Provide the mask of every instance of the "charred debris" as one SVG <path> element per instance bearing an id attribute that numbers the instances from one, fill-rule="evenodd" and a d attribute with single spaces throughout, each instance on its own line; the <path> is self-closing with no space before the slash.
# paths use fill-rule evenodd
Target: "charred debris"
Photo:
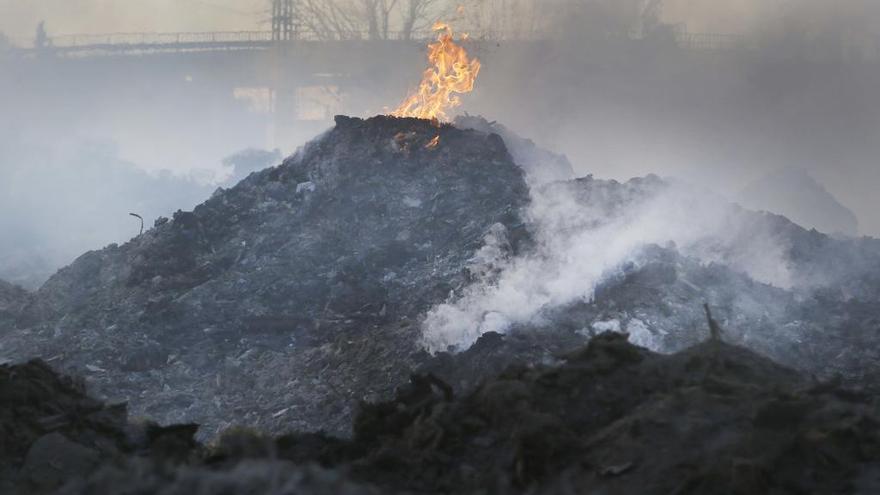
<path id="1" fill-rule="evenodd" d="M 64 372 L 85 377 L 95 395 L 114 402 L 127 402 L 134 413 L 168 424 L 198 422 L 206 439 L 237 423 L 272 432 L 300 429 L 348 435 L 356 403 L 389 398 L 414 369 L 430 369 L 461 391 L 514 362 L 542 363 L 606 330 L 628 332 L 636 343 L 669 353 L 695 345 L 705 338 L 704 302 L 709 302 L 729 341 L 751 348 L 787 365 L 825 379 L 838 374 L 856 386 L 872 386 L 880 374 L 880 346 L 874 345 L 880 330 L 880 267 L 880 242 L 869 239 L 840 239 L 801 228 L 782 217 L 730 207 L 728 215 L 743 227 L 726 238 L 708 240 L 719 257 L 709 264 L 672 245 L 646 245 L 596 288 L 594 298 L 548 309 L 538 321 L 513 324 L 501 346 L 487 356 L 466 352 L 432 357 L 422 350 L 420 325 L 427 309 L 457 297 L 477 280 L 492 279 L 505 261 L 534 254 L 540 237 L 526 210 L 534 194 L 571 197 L 574 205 L 611 219 L 673 186 L 654 175 L 622 183 L 591 178 L 569 179 L 573 169 L 564 157 L 542 150 L 499 124 L 467 116 L 452 125 L 422 120 L 380 117 L 364 120 L 339 116 L 335 127 L 277 166 L 254 173 L 232 188 L 220 190 L 191 212 L 180 211 L 129 242 L 84 254 L 32 294 L 0 287 L 0 360 L 9 361 L 40 357 Z M 809 290 L 784 289 L 756 281 L 734 265 L 755 231 L 770 232 L 785 248 L 790 268 Z M 473 262 L 490 237 L 497 259 L 482 267 Z"/>
<path id="2" fill-rule="evenodd" d="M 558 356 L 555 365 L 513 366 L 459 395 L 433 374 L 413 375 L 390 401 L 362 405 L 354 420 L 352 438 L 342 439 L 319 433 L 289 433 L 274 437 L 245 428 L 230 429 L 208 445 L 195 441 L 196 425 L 166 426 L 127 419 L 125 406 L 108 406 L 85 395 L 81 383 L 59 376 L 40 361 L 0 368 L 0 418 L 3 422 L 0 486 L 4 493 L 117 494 L 154 493 L 346 493 L 550 493 L 737 494 L 770 493 L 875 493 L 880 486 L 880 433 L 876 401 L 833 382 L 817 383 L 748 350 L 713 340 L 671 355 L 659 355 L 628 343 L 625 335 L 606 333 L 593 338 L 586 347 Z M 488 335 L 477 347 L 497 347 L 499 339 Z"/>
<path id="3" fill-rule="evenodd" d="M 506 232 L 511 253 L 524 248 L 528 235 L 519 213 L 529 199 L 524 176 L 498 136 L 420 120 L 379 117 L 368 120 L 338 117 L 336 127 L 276 167 L 254 173 L 233 188 L 222 190 L 191 212 L 180 211 L 126 244 L 86 253 L 39 289 L 17 318 L 16 329 L 2 333 L 0 355 L 14 360 L 25 356 L 42 357 L 55 366 L 86 377 L 96 393 L 111 399 L 128 401 L 135 412 L 168 423 L 197 420 L 213 433 L 233 423 L 251 424 L 270 431 L 291 426 L 345 433 L 356 401 L 388 396 L 418 363 L 418 319 L 428 308 L 468 282 L 467 264 L 493 226 Z M 439 137 L 439 145 L 430 150 L 427 144 Z"/>
<path id="4" fill-rule="evenodd" d="M 84 254 L 34 293 L 0 284 L 0 364 L 40 357 L 43 361 L 0 367 L 0 414 L 3 420 L 2 491 L 82 494 L 215 492 L 308 493 L 561 493 L 876 493 L 878 485 L 876 389 L 880 364 L 880 242 L 869 239 L 836 238 L 804 229 L 782 217 L 730 207 L 726 213 L 744 228 L 708 242 L 719 257 L 707 263 L 673 244 L 642 246 L 630 261 L 603 279 L 592 298 L 546 309 L 539 320 L 512 324 L 505 335 L 488 331 L 471 347 L 432 355 L 423 351 L 420 326 L 426 310 L 461 296 L 474 281 L 494 279 L 504 262 L 540 253 L 541 234 L 527 211 L 535 195 L 573 197 L 573 204 L 613 218 L 632 204 L 673 187 L 653 175 L 625 182 L 574 178 L 570 163 L 495 123 L 468 116 L 451 125 L 416 119 L 336 117 L 336 126 L 276 167 L 254 173 L 188 212 L 180 211 L 129 242 Z M 775 235 L 801 288 L 782 288 L 758 281 L 735 265 L 755 229 Z M 496 261 L 478 266 L 474 261 L 490 240 Z M 720 337 L 707 342 L 707 316 Z M 84 380 L 63 379 L 55 370 Z"/>

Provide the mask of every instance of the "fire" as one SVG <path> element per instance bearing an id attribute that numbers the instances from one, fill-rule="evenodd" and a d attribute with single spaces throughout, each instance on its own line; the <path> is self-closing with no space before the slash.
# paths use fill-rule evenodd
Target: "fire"
<path id="1" fill-rule="evenodd" d="M 458 95 L 471 92 L 481 68 L 481 62 L 476 58 L 471 58 L 465 48 L 455 42 L 452 28 L 444 23 L 436 23 L 433 27 L 434 31 L 439 32 L 438 41 L 428 45 L 428 58 L 431 66 L 425 71 L 418 90 L 408 97 L 391 115 L 399 117 L 410 117 L 435 120 L 446 120 L 448 111 L 460 105 L 461 101 Z"/>
<path id="2" fill-rule="evenodd" d="M 440 142 L 440 136 L 438 135 L 435 137 L 425 145 L 425 149 L 429 150 L 433 150 L 437 148 L 439 146 Z"/>

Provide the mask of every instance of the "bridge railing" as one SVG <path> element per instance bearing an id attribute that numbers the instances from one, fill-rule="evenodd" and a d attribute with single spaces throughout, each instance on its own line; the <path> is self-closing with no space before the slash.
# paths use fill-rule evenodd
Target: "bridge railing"
<path id="1" fill-rule="evenodd" d="M 97 34 L 74 34 L 53 36 L 49 40 L 51 46 L 57 48 L 70 48 L 119 45 L 150 45 L 203 44 L 244 43 L 273 42 L 273 33 L 269 31 L 230 31 L 228 32 L 193 32 L 171 33 L 119 33 Z M 357 31 L 320 35 L 307 31 L 296 33 L 295 41 L 345 41 L 370 40 L 370 33 L 366 31 Z M 436 38 L 436 34 L 430 31 L 416 31 L 412 32 L 390 31 L 383 39 L 391 41 L 402 41 L 407 40 L 422 41 Z"/>
<path id="2" fill-rule="evenodd" d="M 76 34 L 54 36 L 49 39 L 49 47 L 66 52 L 110 51 L 143 50 L 208 49 L 231 47 L 242 48 L 263 47 L 274 41 L 272 31 L 228 31 L 220 32 L 140 33 Z M 750 48 L 755 44 L 747 36 L 731 34 L 693 33 L 683 31 L 674 32 L 676 42 L 681 48 L 703 50 L 716 50 Z M 307 31 L 296 32 L 295 41 L 366 41 L 370 39 L 369 33 L 355 31 L 323 36 Z M 508 41 L 517 40 L 532 41 L 548 39 L 554 37 L 545 33 L 532 32 L 526 33 L 486 32 L 472 38 L 477 41 Z M 391 41 L 409 41 L 425 42 L 436 38 L 436 33 L 429 31 L 420 31 L 412 32 L 394 31 L 388 33 L 385 39 Z"/>
<path id="3" fill-rule="evenodd" d="M 192 32 L 170 33 L 120 33 L 98 34 L 81 34 L 61 35 L 50 38 L 50 45 L 57 48 L 70 48 L 109 45 L 169 45 L 195 43 L 263 42 L 272 41 L 272 33 L 264 31 L 237 31 L 233 32 Z"/>

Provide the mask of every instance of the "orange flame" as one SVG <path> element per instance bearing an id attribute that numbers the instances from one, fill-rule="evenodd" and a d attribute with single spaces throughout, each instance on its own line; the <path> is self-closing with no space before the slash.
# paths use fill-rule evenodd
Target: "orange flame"
<path id="1" fill-rule="evenodd" d="M 446 120 L 448 111 L 460 105 L 461 101 L 457 95 L 471 92 L 481 68 L 481 62 L 476 58 L 471 58 L 464 47 L 454 42 L 453 31 L 449 25 L 437 22 L 432 29 L 439 32 L 438 41 L 428 45 L 428 58 L 431 66 L 425 71 L 418 90 L 408 97 L 391 115 L 398 117 L 409 117 L 435 120 Z"/>
<path id="2" fill-rule="evenodd" d="M 439 146 L 440 142 L 440 136 L 438 135 L 435 137 L 424 146 L 425 149 L 429 150 L 433 150 L 437 148 Z"/>

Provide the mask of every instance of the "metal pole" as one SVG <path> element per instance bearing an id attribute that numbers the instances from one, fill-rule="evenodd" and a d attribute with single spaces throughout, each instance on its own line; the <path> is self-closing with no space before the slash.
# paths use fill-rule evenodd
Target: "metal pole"
<path id="1" fill-rule="evenodd" d="M 130 213 L 129 215 L 133 217 L 138 218 L 140 221 L 140 231 L 139 235 L 142 235 L 144 230 L 144 221 L 143 217 L 135 213 Z"/>

